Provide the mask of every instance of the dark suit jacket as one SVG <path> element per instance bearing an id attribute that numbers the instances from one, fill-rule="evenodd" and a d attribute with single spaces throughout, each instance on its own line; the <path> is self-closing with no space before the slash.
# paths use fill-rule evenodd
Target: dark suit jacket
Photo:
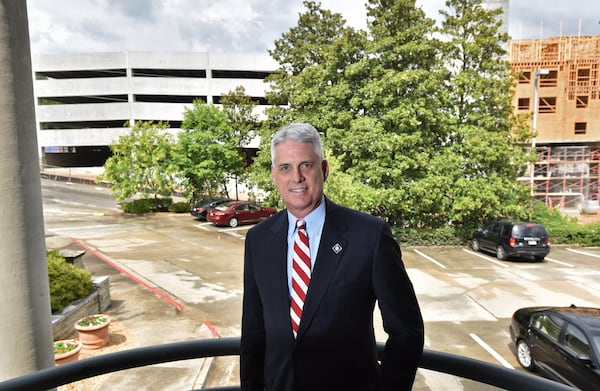
<path id="1" fill-rule="evenodd" d="M 392 236 L 389 226 L 378 218 L 337 205 L 326 199 L 326 218 L 297 337 L 293 337 L 289 313 L 289 295 L 287 279 L 287 211 L 282 211 L 249 230 L 246 239 L 244 263 L 244 289 L 241 346 L 241 384 L 243 390 L 304 391 L 330 391 L 407 390 L 411 388 L 423 348 L 423 322 L 413 288 L 402 263 L 400 248 Z M 373 321 L 373 313 L 376 300 L 379 304 L 388 338 L 381 366 L 377 363 Z"/>

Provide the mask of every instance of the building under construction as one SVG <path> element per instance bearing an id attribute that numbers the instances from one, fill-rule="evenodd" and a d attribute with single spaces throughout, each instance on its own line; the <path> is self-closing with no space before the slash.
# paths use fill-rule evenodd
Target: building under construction
<path id="1" fill-rule="evenodd" d="M 600 198 L 600 36 L 563 36 L 546 39 L 512 41 L 509 46 L 509 59 L 514 71 L 520 74 L 513 103 L 517 114 L 531 114 L 529 119 L 532 130 L 531 148 L 536 148 L 537 161 L 520 180 L 530 185 L 533 196 L 550 206 L 562 209 L 575 209 L 586 212 L 597 212 Z"/>

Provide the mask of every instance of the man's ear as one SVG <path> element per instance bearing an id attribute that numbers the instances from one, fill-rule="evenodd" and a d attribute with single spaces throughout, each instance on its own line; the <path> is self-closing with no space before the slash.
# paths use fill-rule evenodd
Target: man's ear
<path id="1" fill-rule="evenodd" d="M 321 163 L 322 167 L 323 174 L 324 178 L 323 179 L 324 181 L 327 180 L 329 173 L 329 168 L 328 161 L 324 159 Z"/>

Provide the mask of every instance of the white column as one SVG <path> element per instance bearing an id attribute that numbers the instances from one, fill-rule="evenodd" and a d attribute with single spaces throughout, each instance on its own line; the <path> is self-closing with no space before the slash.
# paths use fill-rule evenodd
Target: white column
<path id="1" fill-rule="evenodd" d="M 48 277 L 46 257 L 40 177 L 38 158 L 32 75 L 26 4 L 26 0 L 0 0 L 0 199 L 2 203 L 0 210 L 0 307 L 2 314 L 0 325 L 0 345 L 2 349 L 0 356 L 0 380 L 5 380 L 54 365 Z"/>

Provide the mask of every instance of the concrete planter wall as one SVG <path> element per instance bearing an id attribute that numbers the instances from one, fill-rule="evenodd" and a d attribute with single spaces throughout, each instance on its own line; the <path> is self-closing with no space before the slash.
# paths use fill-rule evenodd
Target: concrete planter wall
<path id="1" fill-rule="evenodd" d="M 101 276 L 99 277 L 93 277 L 94 292 L 85 298 L 78 300 L 68 305 L 59 313 L 52 314 L 52 323 L 54 340 L 59 340 L 72 338 L 75 332 L 74 325 L 77 320 L 89 315 L 100 313 L 104 312 L 110 305 L 110 301 L 109 276 Z"/>

